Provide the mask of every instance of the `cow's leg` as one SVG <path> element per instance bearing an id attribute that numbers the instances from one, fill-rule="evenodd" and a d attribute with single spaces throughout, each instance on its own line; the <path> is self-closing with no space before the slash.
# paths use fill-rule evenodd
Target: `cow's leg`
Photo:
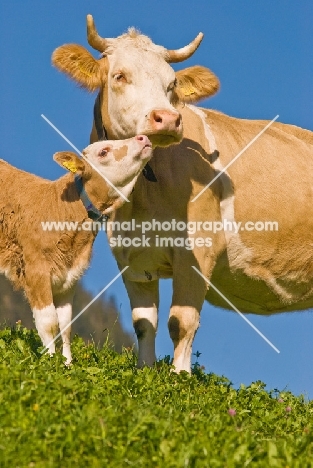
<path id="1" fill-rule="evenodd" d="M 158 281 L 152 281 L 148 283 L 138 283 L 126 280 L 124 280 L 127 291 L 129 296 L 132 309 L 132 315 L 133 323 L 138 342 L 138 367 L 142 367 L 145 365 L 152 366 L 156 360 L 155 351 L 155 341 L 158 319 L 159 294 Z"/>
<path id="2" fill-rule="evenodd" d="M 70 346 L 71 322 L 72 318 L 72 307 L 74 292 L 74 288 L 73 288 L 62 295 L 56 296 L 54 299 L 54 304 L 55 304 L 59 327 L 61 335 L 63 347 L 63 355 L 66 359 L 65 365 L 71 364 L 72 358 Z"/>
<path id="3" fill-rule="evenodd" d="M 174 356 L 173 365 L 175 368 L 175 372 L 186 371 L 190 373 L 191 369 L 191 360 L 192 346 L 195 334 L 199 326 L 200 312 L 204 301 L 207 288 L 204 280 L 191 267 L 185 268 L 177 269 L 173 276 L 173 296 L 168 325 L 170 335 L 174 345 Z"/>

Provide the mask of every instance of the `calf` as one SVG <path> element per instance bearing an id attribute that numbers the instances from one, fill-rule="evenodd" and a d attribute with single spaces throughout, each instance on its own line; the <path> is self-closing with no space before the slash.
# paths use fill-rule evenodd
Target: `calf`
<path id="1" fill-rule="evenodd" d="M 80 158 L 71 152 L 59 152 L 54 155 L 54 160 L 70 172 L 55 181 L 49 181 L 11 166 L 6 162 L 0 159 L 0 272 L 10 279 L 16 289 L 23 289 L 32 309 L 37 329 L 43 343 L 51 354 L 55 352 L 54 338 L 60 328 L 63 345 L 63 354 L 68 365 L 71 361 L 70 338 L 70 324 L 72 316 L 72 304 L 75 286 L 90 262 L 91 252 L 97 229 L 88 229 L 91 221 L 101 220 L 123 203 L 122 193 L 125 197 L 129 196 L 142 169 L 152 155 L 151 143 L 147 137 L 140 135 L 130 139 L 121 141 L 100 141 L 89 146 L 83 151 L 84 159 Z M 53 229 L 43 230 L 49 221 L 59 225 L 66 222 L 68 229 Z M 115 191 L 107 180 L 117 189 Z"/>

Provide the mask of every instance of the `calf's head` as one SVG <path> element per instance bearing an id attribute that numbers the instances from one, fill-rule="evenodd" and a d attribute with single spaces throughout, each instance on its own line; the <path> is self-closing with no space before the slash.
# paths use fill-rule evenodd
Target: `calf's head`
<path id="1" fill-rule="evenodd" d="M 137 135 L 137 136 L 126 140 L 102 141 L 91 144 L 82 151 L 83 158 L 78 157 L 74 152 L 59 152 L 54 155 L 54 160 L 60 165 L 75 174 L 81 176 L 86 191 L 92 202 L 105 214 L 109 213 L 120 206 L 124 200 L 121 193 L 127 198 L 132 191 L 138 177 L 143 168 L 152 156 L 152 144 L 146 135 Z"/>
<path id="2" fill-rule="evenodd" d="M 147 134 L 154 146 L 166 146 L 180 141 L 182 137 L 182 119 L 179 111 L 180 103 L 196 102 L 215 94 L 220 86 L 216 76 L 205 67 L 195 66 L 175 73 L 169 63 L 182 61 L 190 57 L 199 46 L 203 36 L 201 32 L 189 45 L 177 50 L 169 50 L 153 43 L 151 39 L 132 28 L 125 34 L 113 39 L 105 39 L 99 36 L 95 27 L 92 16 L 87 15 L 87 34 L 89 44 L 101 53 L 101 58 L 97 60 L 82 46 L 73 44 L 63 45 L 55 50 L 52 57 L 53 64 L 90 92 L 100 89 L 102 122 L 107 132 L 108 138 L 115 139 L 128 138 L 137 134 Z"/>

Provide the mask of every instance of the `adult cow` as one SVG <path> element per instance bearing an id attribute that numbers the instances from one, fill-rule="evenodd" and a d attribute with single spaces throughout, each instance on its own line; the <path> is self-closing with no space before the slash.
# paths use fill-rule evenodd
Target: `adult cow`
<path id="1" fill-rule="evenodd" d="M 201 34 L 189 45 L 175 51 L 156 45 L 147 37 L 132 29 L 114 40 L 99 37 L 90 14 L 87 18 L 88 43 L 103 54 L 98 61 L 80 45 L 63 45 L 53 53 L 53 64 L 89 91 L 100 90 L 91 140 L 95 142 L 104 132 L 109 139 L 126 138 L 139 133 L 148 135 L 156 148 L 151 165 L 139 179 L 131 198 L 115 215 L 115 221 L 135 220 L 136 230 L 118 233 L 132 239 L 141 237 L 143 224 L 154 221 L 156 230 L 162 224 L 163 231 L 153 232 L 141 245 L 126 247 L 117 243 L 113 251 L 120 268 L 129 265 L 124 277 L 132 308 L 133 320 L 139 344 L 139 365 L 153 364 L 155 357 L 155 335 L 157 327 L 158 279 L 173 277 L 173 295 L 169 321 L 169 332 L 174 344 L 174 365 L 177 371 L 190 371 L 192 342 L 199 323 L 199 315 L 205 296 L 211 303 L 224 308 L 231 308 L 207 283 L 192 267 L 197 267 L 240 311 L 261 314 L 305 309 L 313 305 L 313 133 L 294 126 L 274 122 L 226 172 L 222 170 L 269 122 L 258 120 L 244 120 L 227 116 L 219 112 L 195 107 L 191 104 L 214 94 L 218 88 L 218 79 L 207 68 L 195 66 L 175 73 L 168 63 L 183 61 L 192 55 L 201 42 Z M 208 241 L 207 222 L 242 222 L 241 228 L 212 232 Z M 251 230 L 252 222 L 274 221 L 279 230 L 267 232 Z M 184 222 L 198 222 L 190 232 L 176 230 Z M 198 198 L 193 200 L 218 174 L 220 175 Z M 159 247 L 161 237 L 166 237 L 168 246 Z M 171 246 L 171 237 L 177 241 Z M 112 241 L 115 233 L 109 232 Z"/>

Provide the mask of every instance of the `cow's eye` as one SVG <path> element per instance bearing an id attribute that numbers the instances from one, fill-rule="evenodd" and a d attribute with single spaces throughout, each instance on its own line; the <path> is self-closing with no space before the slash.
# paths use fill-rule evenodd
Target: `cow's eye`
<path id="1" fill-rule="evenodd" d="M 126 79 L 123 73 L 117 73 L 114 75 L 114 79 L 118 82 L 126 82 Z"/>
<path id="2" fill-rule="evenodd" d="M 99 152 L 99 154 L 98 152 L 99 157 L 103 157 L 107 156 L 108 152 L 108 148 L 102 148 Z"/>
<path id="3" fill-rule="evenodd" d="M 173 90 L 177 85 L 177 79 L 174 80 L 174 81 L 170 83 L 167 89 L 168 92 L 173 91 Z"/>

